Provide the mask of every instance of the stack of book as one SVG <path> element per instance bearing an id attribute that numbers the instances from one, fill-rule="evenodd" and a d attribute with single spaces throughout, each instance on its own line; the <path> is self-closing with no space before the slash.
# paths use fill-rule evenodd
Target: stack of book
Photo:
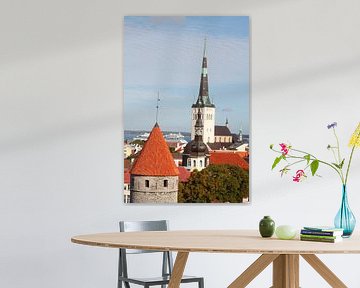
<path id="1" fill-rule="evenodd" d="M 322 242 L 335 243 L 341 241 L 342 241 L 343 229 L 339 228 L 329 227 L 315 226 L 317 227 L 303 227 L 300 234 L 300 239 L 303 241 L 311 241 Z"/>

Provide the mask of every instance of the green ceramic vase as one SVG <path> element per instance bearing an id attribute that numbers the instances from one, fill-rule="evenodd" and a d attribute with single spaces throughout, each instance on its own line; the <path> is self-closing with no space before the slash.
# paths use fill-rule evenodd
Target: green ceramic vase
<path id="1" fill-rule="evenodd" d="M 259 223 L 259 231 L 262 237 L 270 237 L 274 234 L 275 228 L 275 223 L 271 218 L 270 216 L 264 216 L 264 217 Z"/>

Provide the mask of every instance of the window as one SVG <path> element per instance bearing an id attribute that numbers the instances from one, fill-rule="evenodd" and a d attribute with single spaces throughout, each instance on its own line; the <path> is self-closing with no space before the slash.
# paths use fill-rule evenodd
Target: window
<path id="1" fill-rule="evenodd" d="M 148 189 L 149 185 L 149 180 L 145 180 L 145 187 L 147 187 Z"/>
<path id="2" fill-rule="evenodd" d="M 196 160 L 193 160 L 193 166 L 196 167 Z"/>
<path id="3" fill-rule="evenodd" d="M 168 187 L 168 180 L 164 180 L 164 187 Z"/>
<path id="4" fill-rule="evenodd" d="M 200 167 L 203 167 L 203 162 L 204 161 L 200 160 Z"/>

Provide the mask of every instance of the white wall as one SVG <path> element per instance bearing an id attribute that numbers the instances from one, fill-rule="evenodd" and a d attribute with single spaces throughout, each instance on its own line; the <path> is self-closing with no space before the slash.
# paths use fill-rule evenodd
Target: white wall
<path id="1" fill-rule="evenodd" d="M 170 219 L 173 229 L 219 229 L 256 228 L 262 215 L 272 215 L 278 224 L 331 224 L 340 202 L 340 183 L 329 170 L 321 170 L 322 178 L 296 184 L 269 171 L 274 156 L 268 149 L 268 144 L 286 140 L 327 157 L 326 145 L 333 139 L 325 127 L 331 121 L 339 122 L 339 133 L 345 148 L 350 134 L 359 120 L 360 70 L 359 1 L 334 1 L 318 0 L 286 1 L 226 0 L 215 2 L 201 1 L 134 0 L 130 1 L 108 0 L 16 1 L 4 0 L 0 12 L 0 268 L 0 287 L 88 287 L 116 287 L 117 250 L 79 246 L 70 243 L 70 236 L 77 234 L 117 230 L 117 221 L 121 219 Z M 252 204 L 227 206 L 123 206 L 121 193 L 122 186 L 122 16 L 135 14 L 220 15 L 251 15 L 252 75 Z M 225 287 L 254 259 L 255 255 L 224 255 L 194 254 L 190 257 L 187 273 L 204 275 L 209 288 Z M 353 255 L 321 256 L 350 287 L 360 287 L 360 278 L 355 272 L 360 256 Z M 360 151 L 357 151 L 349 184 L 350 202 L 355 214 L 360 218 L 360 185 L 358 177 L 360 170 Z M 301 262 L 301 287 L 328 287 L 306 263 Z M 268 269 L 248 287 L 270 287 L 271 270 Z"/>

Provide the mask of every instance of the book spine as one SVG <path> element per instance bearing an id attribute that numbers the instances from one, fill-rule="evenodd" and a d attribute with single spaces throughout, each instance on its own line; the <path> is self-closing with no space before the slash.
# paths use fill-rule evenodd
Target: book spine
<path id="1" fill-rule="evenodd" d="M 301 241 L 309 241 L 320 242 L 335 243 L 336 241 L 336 239 L 318 238 L 304 237 L 300 237 Z"/>
<path id="2" fill-rule="evenodd" d="M 311 238 L 326 239 L 334 239 L 341 238 L 341 236 L 330 236 L 314 235 L 308 235 L 300 234 L 301 237 L 306 238 Z"/>
<path id="3" fill-rule="evenodd" d="M 330 231 L 320 231 L 310 230 L 306 230 L 302 229 L 301 232 L 301 234 L 306 235 L 311 235 L 328 236 L 334 236 L 334 232 Z"/>

